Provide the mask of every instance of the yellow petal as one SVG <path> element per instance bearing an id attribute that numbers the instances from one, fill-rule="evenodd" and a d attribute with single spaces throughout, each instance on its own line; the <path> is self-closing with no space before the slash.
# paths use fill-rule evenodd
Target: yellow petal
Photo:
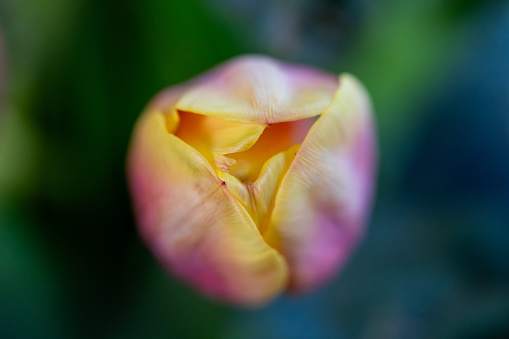
<path id="1" fill-rule="evenodd" d="M 176 136 L 201 153 L 209 162 L 214 167 L 224 171 L 229 171 L 229 167 L 235 163 L 235 160 L 224 156 L 225 154 L 232 153 L 241 152 L 250 148 L 258 139 L 267 126 L 263 124 L 249 124 L 236 122 L 203 115 L 184 112 L 178 112 L 180 123 L 175 132 Z"/>
<path id="2" fill-rule="evenodd" d="M 269 217 L 273 210 L 275 197 L 285 173 L 290 166 L 300 145 L 295 145 L 288 150 L 277 154 L 268 160 L 262 167 L 259 177 L 253 182 L 244 183 L 234 176 L 230 174 L 219 171 L 217 173 L 220 179 L 224 181 L 228 189 L 240 202 L 248 212 L 262 234 L 265 232 L 269 222 Z"/>
<path id="3" fill-rule="evenodd" d="M 273 124 L 265 129 L 254 145 L 245 151 L 226 155 L 235 161 L 229 168 L 229 173 L 240 179 L 242 182 L 255 182 L 257 179 L 264 164 L 273 156 L 281 152 L 285 152 L 290 148 L 296 145 L 300 145 L 306 136 L 315 120 L 315 118 L 308 118 L 300 120 Z"/>
<path id="4" fill-rule="evenodd" d="M 133 136 L 128 166 L 131 191 L 141 233 L 155 254 L 168 270 L 212 297 L 236 303 L 255 304 L 267 301 L 286 287 L 288 275 L 286 262 L 277 251 L 266 244 L 246 210 L 216 175 L 213 169 L 201 154 L 176 136 L 169 133 L 167 127 L 173 123 L 172 110 L 168 110 L 169 118 L 156 109 L 145 112 L 138 122 Z"/>
<path id="5" fill-rule="evenodd" d="M 194 81 L 193 85 L 177 103 L 177 110 L 198 113 L 223 119 L 247 123 L 259 123 L 268 125 L 279 122 L 291 121 L 315 116 L 321 113 L 330 103 L 338 84 L 337 78 L 321 72 L 304 67 L 287 65 L 268 58 L 262 57 L 249 56 L 235 59 Z"/>
<path id="6" fill-rule="evenodd" d="M 295 290 L 307 290 L 328 279 L 343 264 L 363 232 L 363 224 L 370 204 L 375 146 L 373 142 L 373 134 L 370 102 L 365 91 L 358 81 L 349 75 L 343 75 L 340 79 L 340 85 L 332 103 L 323 113 L 313 126 L 302 145 L 282 182 L 275 201 L 275 205 L 266 237 L 277 240 L 290 268 L 290 287 Z"/>

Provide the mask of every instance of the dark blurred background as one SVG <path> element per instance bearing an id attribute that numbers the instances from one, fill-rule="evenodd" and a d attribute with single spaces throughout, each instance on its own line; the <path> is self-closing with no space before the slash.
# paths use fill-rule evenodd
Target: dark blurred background
<path id="1" fill-rule="evenodd" d="M 0 115 L 0 338 L 359 338 L 363 339 L 422 338 L 509 338 L 509 1 L 455 0 L 337 0 L 208 0 L 204 1 L 170 0 L 0 0 L 0 25 L 3 37 L 1 82 L 3 103 Z M 165 274 L 137 236 L 125 180 L 125 155 L 133 123 L 153 94 L 166 87 L 188 79 L 222 61 L 242 53 L 262 53 L 287 61 L 307 63 L 335 73 L 347 71 L 359 77 L 371 92 L 378 122 L 381 159 L 377 200 L 366 238 L 341 274 L 323 289 L 301 297 L 283 296 L 269 306 L 256 310 L 234 309 L 210 302 Z"/>

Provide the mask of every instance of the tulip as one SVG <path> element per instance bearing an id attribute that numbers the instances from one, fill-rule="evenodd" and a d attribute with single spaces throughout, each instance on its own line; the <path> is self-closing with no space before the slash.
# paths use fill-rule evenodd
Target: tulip
<path id="1" fill-rule="evenodd" d="M 128 159 L 129 184 L 140 233 L 154 254 L 167 270 L 206 295 L 230 303 L 248 305 L 264 304 L 285 290 L 297 292 L 310 290 L 329 280 L 343 265 L 362 235 L 371 204 L 376 154 L 370 102 L 366 91 L 353 76 L 346 74 L 339 77 L 306 67 L 283 63 L 262 56 L 247 56 L 234 59 L 189 82 L 167 89 L 153 99 L 137 122 L 132 137 Z"/>

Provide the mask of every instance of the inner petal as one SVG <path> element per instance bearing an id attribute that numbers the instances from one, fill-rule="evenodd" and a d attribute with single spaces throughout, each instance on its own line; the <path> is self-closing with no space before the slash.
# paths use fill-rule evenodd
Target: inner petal
<path id="1" fill-rule="evenodd" d="M 178 112 L 180 121 L 177 129 L 175 135 L 200 152 L 206 158 L 213 168 L 228 172 L 229 167 L 236 161 L 225 156 L 225 154 L 239 152 L 249 149 L 258 139 L 266 127 L 264 124 L 253 124 L 241 123 L 203 115 L 186 112 Z"/>
<path id="2" fill-rule="evenodd" d="M 235 163 L 229 167 L 229 174 L 233 175 L 243 182 L 255 182 L 259 175 L 262 167 L 270 158 L 279 153 L 283 152 L 296 145 L 300 145 L 303 141 L 316 118 L 314 117 L 294 121 L 271 124 L 266 128 L 253 146 L 245 151 L 227 154 L 227 157 L 235 160 Z"/>
<path id="3" fill-rule="evenodd" d="M 277 123 L 270 125 L 251 123 L 243 123 L 192 113 L 179 111 L 177 116 L 171 118 L 167 117 L 167 124 L 179 120 L 175 135 L 197 150 L 205 157 L 220 179 L 224 181 L 227 189 L 239 200 L 249 213 L 263 235 L 267 222 L 272 212 L 274 199 L 282 179 L 293 161 L 296 153 L 316 119 L 316 117 L 287 122 Z"/>

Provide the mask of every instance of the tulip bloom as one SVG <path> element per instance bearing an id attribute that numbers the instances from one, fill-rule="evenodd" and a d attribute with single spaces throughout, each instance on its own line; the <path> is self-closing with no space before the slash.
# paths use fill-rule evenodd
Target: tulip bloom
<path id="1" fill-rule="evenodd" d="M 151 102 L 136 124 L 131 143 L 128 162 L 129 183 L 141 235 L 159 260 L 169 271 L 205 294 L 227 302 L 250 305 L 266 302 L 284 290 L 308 291 L 328 280 L 343 265 L 362 234 L 369 211 L 374 179 L 375 147 L 370 101 L 362 85 L 351 75 L 335 76 L 305 67 L 281 63 L 266 57 L 248 56 L 234 59 L 189 82 L 165 90 Z"/>

